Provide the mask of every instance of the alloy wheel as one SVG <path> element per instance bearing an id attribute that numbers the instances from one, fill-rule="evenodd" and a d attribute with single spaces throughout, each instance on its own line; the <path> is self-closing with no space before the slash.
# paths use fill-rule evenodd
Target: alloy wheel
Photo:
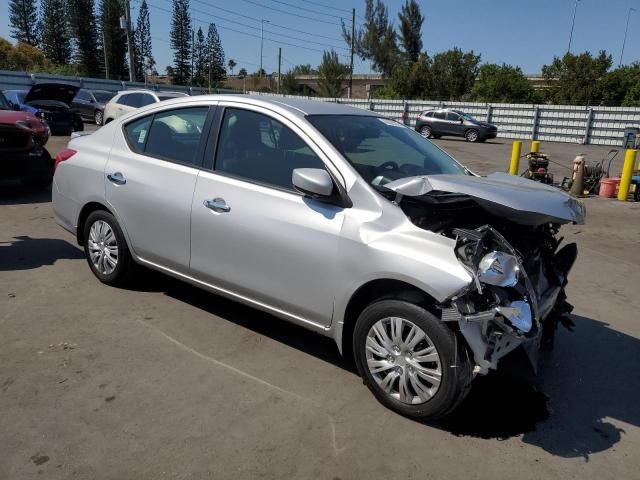
<path id="1" fill-rule="evenodd" d="M 479 136 L 477 131 L 475 130 L 468 130 L 466 134 L 466 139 L 470 142 L 475 142 L 478 140 Z"/>
<path id="2" fill-rule="evenodd" d="M 103 113 L 100 111 L 96 111 L 94 116 L 95 118 L 95 123 L 100 126 L 102 125 L 103 117 Z"/>
<path id="3" fill-rule="evenodd" d="M 420 134 L 425 138 L 430 138 L 431 136 L 432 131 L 430 127 L 426 126 L 423 126 L 420 130 Z"/>
<path id="4" fill-rule="evenodd" d="M 89 233 L 88 246 L 90 259 L 97 271 L 104 275 L 110 275 L 114 271 L 118 264 L 119 250 L 115 233 L 111 226 L 103 220 L 98 220 L 91 225 Z"/>
<path id="5" fill-rule="evenodd" d="M 366 360 L 369 371 L 380 388 L 388 395 L 403 403 L 415 405 L 427 402 L 438 392 L 442 379 L 442 368 L 440 356 L 434 344 L 428 336 L 419 326 L 408 320 L 396 317 L 387 317 L 376 322 L 369 330 L 366 340 Z"/>

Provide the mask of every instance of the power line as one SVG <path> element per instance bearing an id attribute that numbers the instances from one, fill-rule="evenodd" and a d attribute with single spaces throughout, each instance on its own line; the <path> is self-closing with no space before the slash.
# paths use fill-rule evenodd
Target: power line
<path id="1" fill-rule="evenodd" d="M 339 8 L 321 3 L 312 1 L 310 0 L 299 0 L 301 1 L 310 4 L 322 7 L 344 12 L 349 13 L 351 13 L 351 10 L 348 10 Z"/>
<path id="2" fill-rule="evenodd" d="M 349 48 L 342 47 L 335 45 L 329 45 L 325 42 L 318 42 L 305 39 L 285 34 L 275 32 L 270 30 L 264 29 L 264 32 L 283 37 L 295 40 L 312 44 L 324 46 L 328 46 L 337 49 L 341 49 L 349 52 Z M 215 18 L 232 23 L 256 30 L 260 30 L 260 27 L 254 27 L 245 23 L 239 22 L 235 20 L 216 15 L 193 8 L 191 8 L 192 11 Z M 191 0 L 194 2 L 202 4 L 206 6 L 212 6 L 212 5 L 202 0 Z M 169 2 L 172 0 L 165 0 Z"/>
<path id="3" fill-rule="evenodd" d="M 272 43 L 284 45 L 303 50 L 313 51 L 315 52 L 324 53 L 324 50 L 308 47 L 303 47 L 295 44 L 273 39 L 264 37 L 264 41 L 268 41 Z M 228 30 L 237 33 L 255 38 L 260 39 L 260 35 L 257 35 L 239 30 L 229 27 L 216 24 L 217 27 L 224 30 Z M 172 11 L 162 7 L 147 2 L 150 7 L 163 11 L 170 14 L 172 13 Z M 207 25 L 213 22 L 206 21 L 194 16 L 192 16 L 193 19 L 198 21 L 203 24 Z M 339 54 L 343 57 L 347 55 Z M 254 27 L 249 26 L 250 29 Z"/>
<path id="4" fill-rule="evenodd" d="M 288 15 L 310 20 L 331 25 L 341 26 L 341 24 L 334 22 L 319 19 L 295 13 L 258 3 L 251 0 L 241 0 L 250 4 L 261 7 L 281 13 Z"/>
<path id="5" fill-rule="evenodd" d="M 281 0 L 269 0 L 275 3 L 281 4 L 289 7 L 296 8 L 303 11 L 327 16 L 340 19 L 342 20 L 342 16 L 335 15 L 328 13 L 323 12 L 316 10 L 298 6 Z"/>

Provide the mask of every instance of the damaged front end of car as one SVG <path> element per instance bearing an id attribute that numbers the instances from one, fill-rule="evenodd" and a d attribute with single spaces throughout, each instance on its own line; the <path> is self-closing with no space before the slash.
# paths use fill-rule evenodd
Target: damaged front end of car
<path id="1" fill-rule="evenodd" d="M 539 350 L 543 346 L 551 347 L 557 324 L 572 325 L 568 315 L 573 307 L 566 301 L 565 288 L 569 273 L 577 257 L 577 245 L 572 243 L 561 246 L 562 238 L 557 238 L 560 226 L 566 223 L 584 223 L 585 216 L 584 205 L 560 190 L 529 181 L 497 175 L 488 177 L 440 176 L 413 177 L 384 185 L 395 193 L 395 200 L 415 225 L 455 239 L 455 255 L 474 281 L 439 305 L 442 321 L 456 324 L 473 355 L 474 373 L 481 375 L 497 367 L 499 360 L 519 346 L 523 346 L 535 370 Z"/>

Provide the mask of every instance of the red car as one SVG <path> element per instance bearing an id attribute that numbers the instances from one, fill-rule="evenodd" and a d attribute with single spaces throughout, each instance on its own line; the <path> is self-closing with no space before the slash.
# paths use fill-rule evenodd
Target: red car
<path id="1" fill-rule="evenodd" d="M 39 188 L 47 188 L 52 182 L 54 167 L 54 162 L 44 146 L 49 139 L 50 131 L 46 122 L 36 117 L 31 113 L 20 111 L 13 111 L 7 99 L 0 92 L 0 182 L 11 181 L 19 181 L 28 186 Z"/>

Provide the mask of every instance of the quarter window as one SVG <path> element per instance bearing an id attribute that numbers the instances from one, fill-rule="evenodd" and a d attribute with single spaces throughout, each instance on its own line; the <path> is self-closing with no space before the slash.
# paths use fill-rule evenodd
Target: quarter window
<path id="1" fill-rule="evenodd" d="M 148 94 L 141 94 L 141 96 L 140 107 L 141 107 L 155 103 L 155 99 L 152 95 Z"/>
<path id="2" fill-rule="evenodd" d="M 120 96 L 116 101 L 117 104 L 126 105 L 127 105 L 128 98 L 132 95 L 129 94 L 124 94 Z"/>
<path id="3" fill-rule="evenodd" d="M 292 171 L 297 168 L 324 168 L 323 162 L 299 136 L 282 123 L 268 116 L 247 110 L 227 108 L 224 113 L 216 155 L 215 170 L 256 182 L 293 191 L 292 180 Z"/>
<path id="4" fill-rule="evenodd" d="M 143 153 L 152 119 L 152 116 L 147 116 L 127 124 L 125 130 L 131 149 L 137 153 Z"/>

